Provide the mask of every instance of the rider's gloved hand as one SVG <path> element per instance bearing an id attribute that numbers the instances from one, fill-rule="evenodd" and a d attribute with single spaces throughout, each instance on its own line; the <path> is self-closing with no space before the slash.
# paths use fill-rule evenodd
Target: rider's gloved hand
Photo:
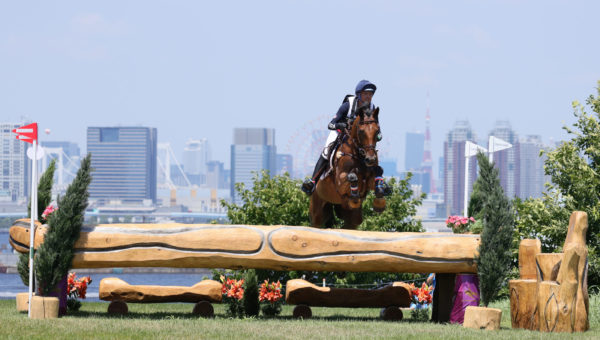
<path id="1" fill-rule="evenodd" d="M 336 123 L 335 128 L 341 130 L 346 128 L 347 126 L 347 124 L 342 122 L 338 123 Z"/>

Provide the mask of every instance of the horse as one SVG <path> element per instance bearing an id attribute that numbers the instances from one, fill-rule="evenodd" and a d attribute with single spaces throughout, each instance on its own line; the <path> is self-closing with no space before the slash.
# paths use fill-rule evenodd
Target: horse
<path id="1" fill-rule="evenodd" d="M 382 174 L 379 166 L 376 147 L 377 139 L 380 129 L 378 120 L 379 108 L 371 109 L 366 105 L 358 108 L 356 117 L 350 125 L 350 131 L 339 137 L 342 141 L 338 148 L 329 153 L 333 159 L 330 161 L 331 167 L 321 178 L 317 183 L 315 191 L 311 196 L 309 210 L 312 227 L 331 227 L 334 221 L 333 214 L 344 221 L 344 229 L 355 229 L 362 221 L 362 203 L 369 191 L 374 190 L 375 186 L 375 177 Z M 372 208 L 377 212 L 382 212 L 385 208 L 386 202 L 383 195 L 376 195 Z"/>

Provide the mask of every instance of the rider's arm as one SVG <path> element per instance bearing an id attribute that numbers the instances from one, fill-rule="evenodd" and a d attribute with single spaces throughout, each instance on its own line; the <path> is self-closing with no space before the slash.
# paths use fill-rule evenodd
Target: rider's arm
<path id="1" fill-rule="evenodd" d="M 336 130 L 336 124 L 339 123 L 346 123 L 345 120 L 346 117 L 349 109 L 349 102 L 344 102 L 340 107 L 337 112 L 335 116 L 328 125 L 328 129 L 331 130 Z"/>

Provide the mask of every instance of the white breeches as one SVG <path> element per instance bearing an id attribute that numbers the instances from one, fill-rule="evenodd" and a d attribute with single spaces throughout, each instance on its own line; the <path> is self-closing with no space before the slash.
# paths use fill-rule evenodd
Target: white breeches
<path id="1" fill-rule="evenodd" d="M 322 152 L 322 157 L 326 159 L 328 159 L 329 145 L 337 139 L 338 134 L 337 130 L 331 130 L 329 134 L 326 141 L 325 145 Z"/>

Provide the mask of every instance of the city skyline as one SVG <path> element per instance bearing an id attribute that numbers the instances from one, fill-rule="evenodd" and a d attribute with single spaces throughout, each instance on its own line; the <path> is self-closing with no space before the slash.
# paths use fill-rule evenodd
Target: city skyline
<path id="1" fill-rule="evenodd" d="M 496 120 L 509 120 L 519 135 L 540 135 L 545 143 L 567 138 L 562 126 L 574 122 L 570 102 L 587 98 L 600 78 L 599 49 L 595 42 L 597 2 L 576 1 L 488 2 L 392 2 L 374 3 L 359 1 L 327 2 L 273 2 L 224 4 L 183 1 L 174 4 L 105 2 L 92 4 L 69 2 L 50 4 L 41 2 L 34 6 L 11 2 L 0 4 L 0 89 L 5 95 L 0 107 L 5 121 L 20 122 L 22 116 L 51 130 L 50 135 L 42 135 L 42 141 L 72 141 L 84 146 L 86 126 L 152 126 L 160 128 L 159 143 L 170 142 L 175 150 L 182 150 L 187 140 L 205 138 L 214 144 L 213 158 L 230 167 L 228 153 L 231 130 L 237 127 L 263 127 L 277 129 L 277 145 L 284 146 L 304 124 L 324 115 L 332 117 L 345 94 L 351 93 L 359 79 L 369 79 L 379 86 L 373 101 L 381 107 L 381 121 L 384 141 L 392 146 L 387 157 L 398 159 L 398 170 L 403 169 L 404 133 L 424 129 L 423 121 L 428 102 L 431 116 L 432 160 L 441 157 L 444 135 L 456 120 L 469 120 L 474 130 L 488 133 Z M 365 44 L 367 52 L 353 53 L 350 40 Z"/>

